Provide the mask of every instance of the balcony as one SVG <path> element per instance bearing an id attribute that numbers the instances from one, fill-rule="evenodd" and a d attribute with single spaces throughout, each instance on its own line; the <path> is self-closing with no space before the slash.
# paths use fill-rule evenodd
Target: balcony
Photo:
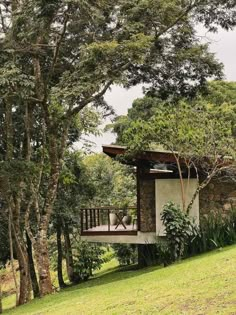
<path id="1" fill-rule="evenodd" d="M 81 236 L 110 235 L 137 235 L 138 226 L 137 211 L 137 207 L 129 207 L 125 209 L 119 208 L 112 206 L 105 207 L 96 207 L 84 209 L 81 209 Z"/>

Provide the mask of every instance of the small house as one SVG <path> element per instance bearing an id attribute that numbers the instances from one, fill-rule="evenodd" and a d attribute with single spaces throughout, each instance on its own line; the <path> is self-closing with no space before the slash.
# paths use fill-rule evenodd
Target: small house
<path id="1" fill-rule="evenodd" d="M 133 166 L 136 174 L 137 192 L 137 200 L 136 205 L 132 205 L 127 209 L 120 209 L 112 206 L 102 207 L 96 207 L 88 209 L 81 209 L 81 231 L 82 239 L 92 242 L 122 243 L 143 244 L 150 244 L 155 243 L 158 236 L 164 236 L 164 228 L 161 219 L 161 212 L 163 207 L 167 202 L 172 201 L 178 204 L 182 202 L 179 172 L 175 157 L 172 152 L 164 151 L 144 151 L 132 157 L 126 157 L 126 147 L 114 145 L 103 145 L 103 152 L 112 158 L 119 158 L 124 163 Z M 198 223 L 202 216 L 206 215 L 211 211 L 221 211 L 226 214 L 236 202 L 236 185 L 229 181 L 222 182 L 219 178 L 211 181 L 199 194 L 194 202 L 189 215 Z M 186 203 L 189 203 L 198 185 L 198 181 L 196 173 L 193 168 L 190 173 L 184 167 L 181 168 L 183 181 L 186 190 Z M 180 157 L 179 161 L 184 165 L 184 161 Z M 127 212 L 132 213 L 132 215 L 128 217 Z"/>

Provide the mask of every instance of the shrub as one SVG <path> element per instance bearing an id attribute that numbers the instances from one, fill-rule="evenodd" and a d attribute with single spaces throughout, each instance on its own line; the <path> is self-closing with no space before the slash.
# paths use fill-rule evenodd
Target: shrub
<path id="1" fill-rule="evenodd" d="M 165 226 L 167 247 L 169 247 L 169 252 L 170 256 L 169 261 L 174 261 L 179 259 L 184 256 L 185 246 L 188 243 L 198 235 L 198 229 L 197 227 L 189 216 L 181 210 L 179 205 L 174 204 L 173 202 L 169 202 L 164 206 L 161 214 L 161 218 Z M 165 256 L 169 253 L 166 251 Z"/>
<path id="2" fill-rule="evenodd" d="M 130 244 L 113 244 L 112 246 L 114 250 L 115 254 L 115 256 L 118 260 L 120 265 L 128 265 L 133 264 L 137 262 L 137 250 L 136 245 Z"/>
<path id="3" fill-rule="evenodd" d="M 228 216 L 223 216 L 222 212 L 218 211 L 218 212 L 215 211 L 202 218 L 200 226 L 200 232 L 198 236 L 194 240 L 192 243 L 188 245 L 188 251 L 187 249 L 188 254 L 195 254 L 204 252 L 212 250 L 216 248 L 222 247 L 236 243 L 236 209 L 232 209 L 227 215 Z"/>
<path id="4" fill-rule="evenodd" d="M 160 265 L 163 264 L 164 266 L 165 267 L 172 263 L 173 259 L 170 247 L 166 239 L 167 238 L 161 238 L 159 237 L 156 242 L 155 247 L 156 245 L 155 257 L 156 255 L 156 263 Z"/>
<path id="5" fill-rule="evenodd" d="M 93 275 L 93 271 L 101 268 L 101 266 L 103 262 L 102 256 L 104 253 L 104 249 L 102 249 L 102 247 L 95 244 L 90 244 L 84 241 L 79 241 L 76 246 L 76 248 L 74 258 L 74 260 L 75 282 L 86 281 L 90 277 Z"/>

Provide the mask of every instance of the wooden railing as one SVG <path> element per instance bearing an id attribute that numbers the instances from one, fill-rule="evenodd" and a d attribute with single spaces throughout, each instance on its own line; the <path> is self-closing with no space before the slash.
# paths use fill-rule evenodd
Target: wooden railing
<path id="1" fill-rule="evenodd" d="M 83 234 L 83 232 L 100 232 L 104 231 L 105 232 L 116 231 L 115 227 L 112 228 L 110 218 L 110 213 L 114 213 L 120 216 L 123 212 L 123 215 L 127 213 L 129 214 L 132 212 L 131 220 L 131 224 L 132 230 L 137 230 L 137 210 L 136 206 L 131 206 L 125 209 L 112 206 L 105 206 L 101 207 L 94 207 L 81 209 L 81 234 Z M 126 227 L 124 227 L 125 231 Z"/>

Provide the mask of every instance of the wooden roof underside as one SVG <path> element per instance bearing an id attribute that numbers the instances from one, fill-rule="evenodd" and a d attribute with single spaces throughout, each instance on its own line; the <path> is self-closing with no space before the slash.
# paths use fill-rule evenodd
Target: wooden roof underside
<path id="1" fill-rule="evenodd" d="M 176 165 L 176 160 L 173 153 L 172 152 L 164 151 L 152 151 L 147 150 L 130 157 L 125 157 L 125 159 L 124 163 L 126 163 L 132 165 L 137 165 L 143 162 L 151 162 L 161 164 L 161 163 L 166 164 L 171 164 Z M 113 158 L 119 157 L 120 156 L 125 155 L 126 151 L 127 151 L 126 147 L 111 145 L 103 145 L 103 152 L 109 156 Z M 180 158 L 180 162 L 184 163 L 184 160 Z"/>

